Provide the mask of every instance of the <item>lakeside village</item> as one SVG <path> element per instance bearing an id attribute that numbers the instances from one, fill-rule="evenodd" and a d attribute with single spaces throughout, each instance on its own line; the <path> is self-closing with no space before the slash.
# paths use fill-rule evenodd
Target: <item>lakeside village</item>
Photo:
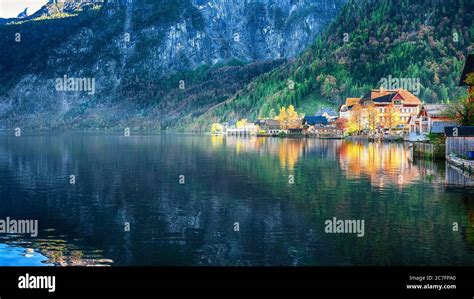
<path id="1" fill-rule="evenodd" d="M 331 108 L 321 109 L 314 115 L 308 116 L 300 115 L 291 104 L 288 108 L 282 107 L 277 115 L 251 122 L 244 119 L 235 123 L 213 124 L 210 132 L 215 135 L 299 138 L 342 139 L 371 142 L 406 142 L 413 151 L 414 156 L 429 159 L 445 159 L 453 166 L 474 181 L 474 54 L 470 54 L 467 58 L 461 77 L 459 85 L 468 87 L 468 98 L 461 103 L 449 104 L 425 104 L 416 96 L 407 90 L 403 89 L 389 90 L 382 88 L 372 90 L 360 98 L 347 98 L 337 111 Z"/>

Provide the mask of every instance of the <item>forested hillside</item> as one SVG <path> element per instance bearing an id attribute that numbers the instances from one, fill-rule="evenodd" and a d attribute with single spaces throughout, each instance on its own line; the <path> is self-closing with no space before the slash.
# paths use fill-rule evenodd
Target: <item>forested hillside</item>
<path id="1" fill-rule="evenodd" d="M 268 116 L 271 109 L 278 111 L 279 107 L 292 104 L 301 112 L 312 115 L 319 106 L 337 106 L 347 97 L 357 97 L 378 86 L 382 78 L 418 78 L 421 85 L 420 99 L 427 102 L 453 101 L 465 96 L 465 90 L 457 87 L 461 70 L 467 53 L 473 50 L 474 26 L 474 2 L 469 0 L 449 0 L 445 1 L 427 0 L 414 1 L 410 0 L 356 1 L 352 0 L 341 10 L 340 14 L 325 31 L 302 55 L 268 74 L 263 75 L 227 101 L 214 107 L 198 120 L 188 129 L 197 130 L 206 130 L 210 122 L 262 117 Z"/>
<path id="2" fill-rule="evenodd" d="M 247 1 L 213 0 L 165 0 L 105 1 L 99 5 L 90 0 L 68 0 L 59 2 L 52 1 L 37 13 L 27 18 L 14 20 L 0 27 L 0 130 L 19 126 L 34 129 L 96 129 L 129 127 L 144 130 L 176 127 L 192 121 L 217 104 L 229 98 L 258 76 L 263 74 L 303 51 L 337 14 L 346 0 L 269 0 Z M 95 79 L 95 90 L 93 94 L 82 92 L 57 92 L 54 81 L 62 77 Z"/>

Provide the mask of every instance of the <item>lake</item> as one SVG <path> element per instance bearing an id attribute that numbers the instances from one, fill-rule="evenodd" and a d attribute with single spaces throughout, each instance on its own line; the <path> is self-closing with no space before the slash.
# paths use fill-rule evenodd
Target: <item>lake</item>
<path id="1" fill-rule="evenodd" d="M 16 137 L 9 135 L 0 135 L 0 219 L 30 219 L 39 221 L 38 237 L 21 234 L 0 234 L 0 265 L 104 264 L 115 266 L 295 266 L 474 265 L 474 190 L 467 188 L 449 186 L 451 181 L 460 181 L 459 174 L 444 163 L 412 160 L 408 144 L 372 144 L 330 140 L 262 138 L 224 138 L 220 136 L 163 134 L 126 137 L 112 134 L 58 133 Z M 353 234 L 327 234 L 325 221 L 338 218 L 364 220 L 365 232 L 363 238 Z"/>

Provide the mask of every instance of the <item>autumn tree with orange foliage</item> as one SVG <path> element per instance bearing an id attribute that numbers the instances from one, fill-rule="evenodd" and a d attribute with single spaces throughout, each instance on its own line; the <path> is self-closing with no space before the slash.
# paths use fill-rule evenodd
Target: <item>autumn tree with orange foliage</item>
<path id="1" fill-rule="evenodd" d="M 301 122 L 300 118 L 293 105 L 291 105 L 287 108 L 283 107 L 281 107 L 279 115 L 277 117 L 283 127 L 286 128 L 290 127 L 293 128 L 298 128 L 301 126 Z"/>
<path id="2" fill-rule="evenodd" d="M 362 112 L 362 107 L 359 105 L 354 105 L 354 106 L 351 111 L 350 118 L 347 125 L 347 129 L 350 133 L 354 133 L 358 134 L 361 132 L 362 128 L 362 123 L 363 119 Z"/>
<path id="3" fill-rule="evenodd" d="M 338 118 L 336 121 L 336 128 L 339 130 L 344 132 L 348 127 L 348 123 L 349 121 L 347 119 L 343 118 Z"/>
<path id="4" fill-rule="evenodd" d="M 369 129 L 372 133 L 373 132 L 377 129 L 379 123 L 378 118 L 379 120 L 379 113 L 377 109 L 377 108 L 372 105 L 367 108 L 367 117 Z"/>
<path id="5" fill-rule="evenodd" d="M 286 127 L 287 121 L 287 114 L 286 109 L 285 107 L 281 107 L 280 110 L 278 117 L 277 117 L 281 125 L 281 126 Z"/>
<path id="6" fill-rule="evenodd" d="M 297 128 L 301 127 L 301 121 L 298 114 L 295 110 L 294 106 L 292 105 L 290 105 L 287 110 L 287 122 L 289 127 L 293 128 Z"/>
<path id="7" fill-rule="evenodd" d="M 386 109 L 384 125 L 385 128 L 388 128 L 390 133 L 392 132 L 392 129 L 396 127 L 402 123 L 401 121 L 399 109 L 395 107 L 391 106 L 393 107 L 387 107 Z"/>

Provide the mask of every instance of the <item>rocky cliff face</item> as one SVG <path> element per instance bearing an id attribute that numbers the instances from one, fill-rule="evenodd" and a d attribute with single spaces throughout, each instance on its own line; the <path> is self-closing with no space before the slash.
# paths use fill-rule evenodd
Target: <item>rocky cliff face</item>
<path id="1" fill-rule="evenodd" d="M 20 122 L 25 126 L 53 128 L 70 127 L 114 127 L 130 121 L 138 126 L 144 122 L 153 127 L 160 127 L 165 119 L 194 118 L 197 111 L 202 111 L 226 99 L 255 77 L 270 70 L 275 63 L 262 62 L 294 57 L 303 50 L 337 13 L 346 0 L 265 0 L 255 1 L 215 0 L 171 0 L 107 1 L 103 2 L 68 0 L 64 3 L 52 1 L 37 13 L 18 24 L 1 26 L 3 47 L 0 62 L 2 85 L 0 89 L 0 120 L 4 127 L 11 127 Z M 95 90 L 93 94 L 82 92 L 59 92 L 56 87 L 57 79 L 65 77 L 72 78 L 94 78 Z M 21 33 L 21 42 L 14 40 L 17 33 Z M 123 117 L 115 116 L 120 111 Z"/>
<path id="2" fill-rule="evenodd" d="M 335 15 L 344 1 L 276 0 L 247 1 L 211 0 L 192 0 L 193 6 L 202 18 L 202 26 L 195 25 L 195 20 L 182 18 L 177 22 L 166 28 L 164 43 L 160 46 L 157 52 L 162 53 L 156 62 L 173 68 L 177 61 L 183 61 L 179 58 L 184 56 L 192 67 L 204 63 L 215 63 L 221 60 L 228 60 L 234 58 L 246 62 L 250 61 L 293 57 L 303 50 Z"/>

